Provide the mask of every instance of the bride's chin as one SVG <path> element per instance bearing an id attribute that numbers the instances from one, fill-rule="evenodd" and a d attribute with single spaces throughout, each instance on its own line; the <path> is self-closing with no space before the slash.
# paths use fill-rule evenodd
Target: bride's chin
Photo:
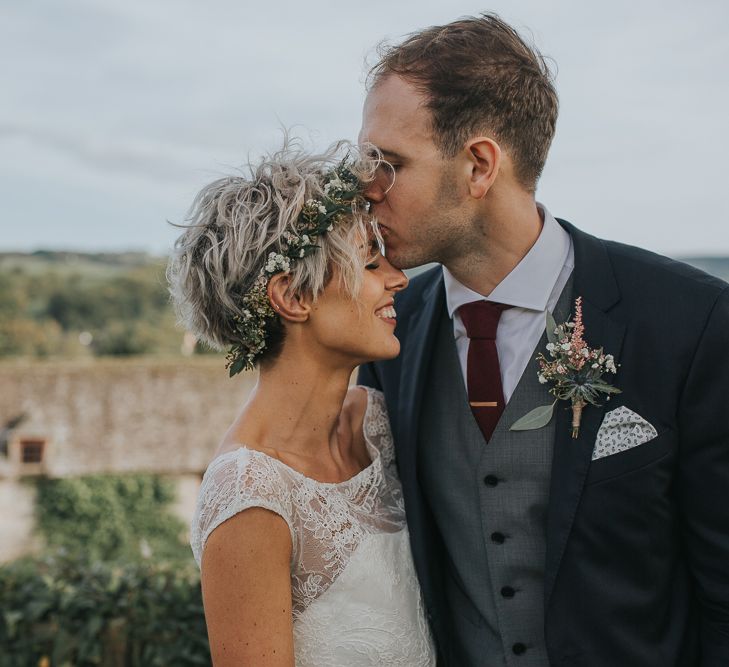
<path id="1" fill-rule="evenodd" d="M 398 339 L 393 336 L 393 340 L 388 344 L 387 348 L 383 350 L 383 353 L 380 359 L 385 360 L 392 359 L 398 356 L 400 352 L 400 343 Z"/>

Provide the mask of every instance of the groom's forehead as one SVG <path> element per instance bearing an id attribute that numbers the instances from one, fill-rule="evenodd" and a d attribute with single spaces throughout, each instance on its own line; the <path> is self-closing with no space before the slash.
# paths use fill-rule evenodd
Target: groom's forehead
<path id="1" fill-rule="evenodd" d="M 395 151 L 396 142 L 413 139 L 429 135 L 430 112 L 427 108 L 425 96 L 412 85 L 392 74 L 372 88 L 366 97 L 363 109 L 362 126 L 359 137 L 360 141 L 368 141 L 376 145 L 382 150 Z"/>

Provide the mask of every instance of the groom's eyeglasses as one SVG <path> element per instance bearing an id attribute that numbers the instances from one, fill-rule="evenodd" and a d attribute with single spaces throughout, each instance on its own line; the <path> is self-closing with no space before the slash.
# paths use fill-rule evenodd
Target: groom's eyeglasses
<path id="1" fill-rule="evenodd" d="M 372 199 L 379 200 L 385 197 L 392 188 L 395 182 L 395 171 L 393 166 L 382 158 L 375 172 L 372 182 L 368 184 L 366 191 Z"/>

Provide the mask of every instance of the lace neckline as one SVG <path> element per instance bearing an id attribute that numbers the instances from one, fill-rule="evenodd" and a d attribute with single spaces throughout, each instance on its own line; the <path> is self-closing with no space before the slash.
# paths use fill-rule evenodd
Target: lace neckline
<path id="1" fill-rule="evenodd" d="M 367 425 L 373 403 L 372 398 L 372 389 L 362 385 L 357 385 L 363 387 L 367 394 L 367 402 L 363 419 L 363 435 L 366 447 L 371 459 L 371 463 L 348 479 L 338 482 L 324 482 L 308 476 L 285 463 L 279 459 L 260 450 L 249 447 L 243 443 L 239 443 L 236 448 L 223 453 L 216 457 L 210 462 L 209 467 L 213 462 L 219 463 L 225 458 L 239 455 L 242 451 L 247 451 L 254 455 L 258 455 L 281 466 L 294 475 L 302 480 L 324 487 L 332 488 L 347 487 L 371 476 L 375 470 L 381 466 L 381 457 L 379 449 L 371 442 L 367 432 Z"/>

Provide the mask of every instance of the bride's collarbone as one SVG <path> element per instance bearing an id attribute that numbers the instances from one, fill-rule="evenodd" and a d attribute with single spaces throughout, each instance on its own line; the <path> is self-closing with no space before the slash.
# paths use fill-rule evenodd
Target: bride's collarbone
<path id="1" fill-rule="evenodd" d="M 371 461 L 368 455 L 350 442 L 346 443 L 339 442 L 339 451 L 328 450 L 320 453 L 303 452 L 292 449 L 261 447 L 259 451 L 279 461 L 288 467 L 308 478 L 325 483 L 339 483 L 349 480 L 370 465 Z"/>

